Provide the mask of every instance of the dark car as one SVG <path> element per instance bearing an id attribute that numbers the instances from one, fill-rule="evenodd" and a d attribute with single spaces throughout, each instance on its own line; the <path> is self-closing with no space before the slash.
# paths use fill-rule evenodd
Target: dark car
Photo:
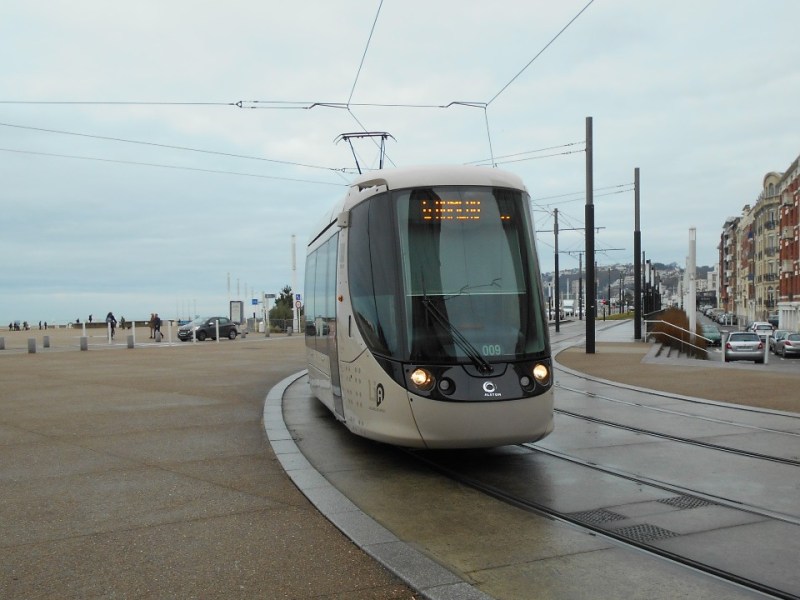
<path id="1" fill-rule="evenodd" d="M 720 347 L 722 338 L 720 330 L 715 325 L 709 324 L 702 324 L 702 336 L 707 339 L 707 344 L 710 346 L 715 346 Z"/>
<path id="2" fill-rule="evenodd" d="M 764 353 L 765 341 L 762 341 L 758 334 L 752 331 L 730 332 L 726 340 L 724 351 L 724 361 L 729 362 L 739 360 L 755 361 L 757 363 L 763 363 L 765 359 Z"/>
<path id="3" fill-rule="evenodd" d="M 217 317 L 206 317 L 198 318 L 180 327 L 178 331 L 178 338 L 184 342 L 192 340 L 193 334 L 197 341 L 203 341 L 207 339 L 216 339 L 217 333 L 217 322 L 219 326 L 219 338 L 226 337 L 233 340 L 237 337 L 238 333 L 237 325 L 227 317 Z"/>

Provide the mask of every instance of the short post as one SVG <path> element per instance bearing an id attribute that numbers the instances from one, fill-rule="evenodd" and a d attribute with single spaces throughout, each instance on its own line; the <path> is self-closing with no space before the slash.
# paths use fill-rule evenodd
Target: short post
<path id="1" fill-rule="evenodd" d="M 5 348 L 5 339 L 4 337 L 0 337 L 0 350 L 4 350 Z"/>
<path id="2" fill-rule="evenodd" d="M 129 349 L 133 349 L 134 347 L 134 336 L 130 333 L 127 337 L 127 348 Z"/>
<path id="3" fill-rule="evenodd" d="M 88 349 L 88 339 L 85 335 L 80 337 L 80 350 L 83 351 L 87 351 Z"/>
<path id="4" fill-rule="evenodd" d="M 169 345 L 172 345 L 173 341 L 172 334 L 172 320 L 168 321 L 168 341 Z"/>
<path id="5" fill-rule="evenodd" d="M 765 339 L 764 363 L 764 364 L 768 364 L 769 358 L 769 353 L 770 339 L 772 335 L 772 332 L 768 332 Z"/>
<path id="6" fill-rule="evenodd" d="M 215 321 L 215 328 L 216 338 L 216 342 L 219 343 L 219 323 L 218 319 L 216 320 Z"/>
<path id="7" fill-rule="evenodd" d="M 28 341 L 28 353 L 31 354 L 35 354 L 36 352 L 36 342 L 35 338 L 29 338 Z"/>
<path id="8" fill-rule="evenodd" d="M 86 324 L 84 321 L 82 324 L 82 336 L 85 337 L 86 337 Z"/>
<path id="9" fill-rule="evenodd" d="M 135 340 L 136 326 L 135 321 L 131 321 L 131 328 L 133 340 L 134 346 L 135 344 Z"/>
<path id="10" fill-rule="evenodd" d="M 107 334 L 108 344 L 112 344 L 112 334 L 111 321 L 107 322 Z"/>
<path id="11" fill-rule="evenodd" d="M 46 348 L 50 348 L 50 337 L 49 335 L 45 335 L 44 337 L 43 335 L 43 347 Z"/>

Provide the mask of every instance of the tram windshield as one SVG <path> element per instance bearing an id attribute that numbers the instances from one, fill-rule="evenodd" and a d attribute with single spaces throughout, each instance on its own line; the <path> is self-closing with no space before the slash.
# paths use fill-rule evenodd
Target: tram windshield
<path id="1" fill-rule="evenodd" d="M 542 311 L 538 269 L 527 195 L 517 190 L 458 187 L 434 187 L 399 191 L 372 198 L 369 208 L 358 206 L 353 209 L 350 254 L 351 291 L 358 324 L 374 352 L 413 362 L 471 363 L 483 371 L 486 363 L 530 357 L 547 349 L 547 330 Z M 363 260 L 365 250 L 371 265 L 357 264 Z M 363 223 L 365 237 L 359 238 L 359 223 Z"/>

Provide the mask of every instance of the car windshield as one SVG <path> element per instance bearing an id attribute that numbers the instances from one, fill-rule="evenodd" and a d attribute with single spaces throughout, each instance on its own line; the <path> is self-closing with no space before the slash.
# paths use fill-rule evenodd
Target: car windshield
<path id="1" fill-rule="evenodd" d="M 730 341 L 760 341 L 756 333 L 747 333 L 735 332 L 730 334 Z"/>

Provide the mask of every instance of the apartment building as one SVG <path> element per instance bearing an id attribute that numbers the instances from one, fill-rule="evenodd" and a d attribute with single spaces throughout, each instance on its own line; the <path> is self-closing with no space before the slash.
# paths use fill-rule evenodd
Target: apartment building
<path id="1" fill-rule="evenodd" d="M 744 206 L 741 216 L 728 218 L 723 225 L 719 246 L 718 293 L 720 307 L 737 315 L 740 323 L 766 320 L 777 312 L 780 328 L 800 330 L 800 157 L 784 172 L 770 172 L 765 175 L 762 182 L 762 190 L 754 204 Z"/>
<path id="2" fill-rule="evenodd" d="M 780 198 L 779 219 L 780 244 L 779 249 L 779 261 L 780 267 L 779 288 L 777 305 L 780 327 L 796 331 L 800 329 L 800 157 L 797 158 L 777 183 L 778 193 Z"/>

